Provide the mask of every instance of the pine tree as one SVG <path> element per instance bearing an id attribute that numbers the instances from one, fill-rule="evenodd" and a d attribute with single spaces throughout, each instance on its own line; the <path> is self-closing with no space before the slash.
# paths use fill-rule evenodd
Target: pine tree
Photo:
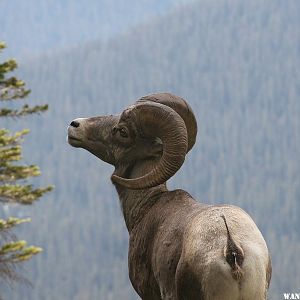
<path id="1" fill-rule="evenodd" d="M 25 129 L 13 134 L 8 129 L 0 128 L 0 203 L 4 204 L 17 203 L 26 205 L 31 204 L 38 199 L 51 190 L 52 186 L 41 188 L 35 188 L 30 184 L 24 183 L 28 178 L 40 175 L 40 169 L 35 165 L 22 165 L 18 163 L 22 158 L 22 149 L 21 144 L 24 137 L 30 131 Z M 12 281 L 19 278 L 16 269 L 19 263 L 29 259 L 34 255 L 42 251 L 41 247 L 31 246 L 27 246 L 26 242 L 22 240 L 17 240 L 12 233 L 14 227 L 22 223 L 30 221 L 30 219 L 22 219 L 11 217 L 7 219 L 0 219 L 0 278 L 5 280 Z M 22 100 L 28 96 L 30 92 L 26 87 L 24 81 L 20 80 L 13 76 L 8 76 L 8 74 L 17 68 L 17 64 L 14 59 L 10 59 L 0 64 L 0 104 L 8 106 L 15 100 Z M 48 105 L 35 106 L 31 107 L 26 104 L 19 109 L 4 107 L 0 107 L 0 117 L 19 117 L 46 111 L 48 109 Z M 0 42 L 0 52 L 6 47 L 5 43 Z"/>

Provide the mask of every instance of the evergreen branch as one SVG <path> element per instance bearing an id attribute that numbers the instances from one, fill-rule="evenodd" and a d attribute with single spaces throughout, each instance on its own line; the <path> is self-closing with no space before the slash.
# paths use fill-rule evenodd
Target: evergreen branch
<path id="1" fill-rule="evenodd" d="M 25 247 L 27 246 L 27 242 L 23 240 L 18 240 L 20 241 L 15 241 L 4 244 L 0 249 L 0 264 L 3 263 L 14 263 L 19 262 L 30 259 L 32 256 L 42 252 L 42 248 L 34 246 Z"/>
<path id="2" fill-rule="evenodd" d="M 46 111 L 48 109 L 48 105 L 37 105 L 33 107 L 29 107 L 26 103 L 20 110 L 17 110 L 5 108 L 0 109 L 0 117 L 19 117 L 32 114 L 39 113 Z"/>
<path id="3" fill-rule="evenodd" d="M 22 141 L 23 136 L 29 133 L 29 131 L 28 129 L 24 129 L 12 135 L 9 135 L 9 131 L 5 129 L 1 128 L 3 129 L 0 129 L 0 147 L 11 146 L 15 146 L 21 143 Z"/>
<path id="4" fill-rule="evenodd" d="M 0 202 L 7 203 L 31 204 L 47 192 L 51 191 L 54 187 L 50 186 L 43 188 L 33 188 L 32 185 L 26 185 L 14 184 L 19 180 L 23 180 L 33 176 L 41 175 L 38 167 L 33 165 L 27 166 L 17 165 L 13 165 L 12 162 L 21 160 L 22 149 L 20 145 L 22 141 L 23 136 L 30 131 L 24 130 L 11 135 L 8 130 L 2 128 L 0 131 Z M 16 264 L 29 259 L 33 256 L 41 252 L 41 248 L 33 246 L 27 246 L 26 241 L 14 241 L 10 231 L 13 227 L 21 223 L 30 221 L 26 219 L 10 218 L 6 220 L 0 219 L 0 242 L 4 240 L 4 244 L 0 245 L 0 278 L 3 278 L 11 282 L 20 279 L 16 271 Z M 6 79 L 6 73 L 13 71 L 17 68 L 17 63 L 15 59 L 10 59 L 0 64 L 0 102 L 26 98 L 30 92 L 25 86 L 25 82 L 13 76 Z M 19 117 L 46 111 L 49 105 L 38 105 L 31 107 L 26 104 L 19 109 L 5 108 L 0 108 L 0 117 Z M 0 41 L 0 52 L 6 47 L 5 43 Z"/>
<path id="5" fill-rule="evenodd" d="M 4 49 L 6 48 L 6 43 L 2 41 L 0 41 L 0 52 Z"/>
<path id="6" fill-rule="evenodd" d="M 14 263 L 21 262 L 29 259 L 34 255 L 38 254 L 38 253 L 42 252 L 42 248 L 34 246 L 30 246 L 23 249 L 17 253 L 16 253 L 10 257 L 11 261 Z"/>
<path id="7" fill-rule="evenodd" d="M 0 162 L 0 182 L 14 182 L 21 179 L 26 179 L 26 178 L 39 176 L 41 174 L 40 171 L 39 167 L 35 166 L 36 165 L 24 166 L 17 166 L 10 164 L 6 164 L 2 167 Z"/>
<path id="8" fill-rule="evenodd" d="M 10 263 L 15 263 L 30 259 L 34 255 L 39 254 L 42 250 L 40 247 L 32 246 L 27 247 L 27 242 L 22 240 L 17 241 L 13 241 L 5 243 L 0 248 L 0 270 L 3 269 L 3 264 Z M 29 218 L 23 218 L 23 219 L 11 217 L 6 220 L 0 218 L 0 236 L 8 229 L 26 222 L 30 222 L 32 220 Z M 1 277 L 1 270 L 0 275 Z"/>
<path id="9" fill-rule="evenodd" d="M 8 219 L 4 220 L 5 219 L 0 219 L 0 233 L 4 230 L 10 229 L 11 228 L 15 226 L 23 223 L 30 222 L 31 220 L 30 218 L 26 218 L 20 219 L 22 218 L 9 217 Z"/>
<path id="10" fill-rule="evenodd" d="M 25 82 L 22 80 L 20 80 L 13 76 L 13 77 L 8 78 L 4 80 L 0 81 L 0 87 L 3 88 L 10 88 L 8 87 L 15 88 L 20 88 L 25 86 Z"/>
<path id="11" fill-rule="evenodd" d="M 4 185 L 0 185 L 0 202 L 7 203 L 16 203 L 23 204 L 28 205 L 26 204 L 31 204 L 46 193 L 52 190 L 54 186 L 49 186 L 45 188 L 39 188 L 35 189 L 30 185 L 12 185 L 6 184 Z"/>
<path id="12" fill-rule="evenodd" d="M 0 249 L 0 257 L 10 253 L 10 252 L 14 252 L 22 250 L 27 245 L 26 241 L 22 240 L 15 242 L 10 242 L 3 245 Z M 0 259 L 1 261 L 1 257 Z M 3 259 L 2 260 L 3 262 Z"/>
<path id="13" fill-rule="evenodd" d="M 2 249 L 6 247 L 12 249 L 11 251 L 4 254 L 0 254 L 0 277 L 4 279 L 7 282 L 19 281 L 23 281 L 28 282 L 16 272 L 16 265 L 32 258 L 32 256 L 42 252 L 42 248 L 33 246 L 26 247 L 26 243 L 24 246 L 24 241 L 16 241 L 3 246 Z"/>
<path id="14" fill-rule="evenodd" d="M 19 146 L 6 147 L 1 149 L 1 145 L 0 148 L 0 168 L 3 167 L 7 166 L 7 163 L 10 161 L 19 161 L 21 158 L 21 147 Z"/>
<path id="15" fill-rule="evenodd" d="M 0 277 L 8 282 L 12 282 L 18 280 L 25 279 L 17 274 L 16 269 L 17 264 L 29 259 L 33 256 L 41 252 L 42 250 L 41 248 L 33 246 L 27 246 L 27 242 L 22 240 L 17 241 L 11 240 L 15 238 L 11 237 L 9 241 L 3 243 L 0 247 Z M 17 225 L 27 222 L 31 222 L 30 218 L 23 219 L 10 217 L 6 220 L 0 218 L 0 237 L 5 237 L 6 231 Z M 0 241 L 6 241 L 6 238 L 0 239 Z"/>
<path id="16" fill-rule="evenodd" d="M 11 82 L 6 81 L 2 82 L 0 80 L 0 101 L 7 101 L 11 100 L 22 99 L 28 96 L 31 91 L 20 85 L 23 83 L 23 82 L 16 79 L 16 85 L 9 83 Z M 14 77 L 9 80 L 15 79 Z"/>
<path id="17" fill-rule="evenodd" d="M 0 64 L 0 80 L 3 80 L 5 76 L 4 74 L 8 72 L 14 71 L 18 66 L 16 60 L 14 59 L 10 59 L 4 62 L 5 63 Z"/>

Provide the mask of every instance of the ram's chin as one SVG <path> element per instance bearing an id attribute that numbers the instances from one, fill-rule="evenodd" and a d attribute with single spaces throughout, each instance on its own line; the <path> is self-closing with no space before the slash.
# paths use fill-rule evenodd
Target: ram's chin
<path id="1" fill-rule="evenodd" d="M 68 135 L 67 138 L 67 142 L 73 147 L 82 147 L 82 141 L 74 137 Z"/>

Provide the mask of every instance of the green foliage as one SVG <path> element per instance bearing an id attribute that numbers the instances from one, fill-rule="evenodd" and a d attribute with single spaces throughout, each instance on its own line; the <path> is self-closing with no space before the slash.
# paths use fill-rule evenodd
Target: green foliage
<path id="1" fill-rule="evenodd" d="M 0 247 L 0 277 L 2 280 L 9 281 L 17 280 L 21 279 L 21 278 L 16 271 L 15 268 L 17 264 L 30 259 L 34 255 L 39 253 L 43 250 L 39 247 L 33 246 L 27 246 L 27 242 L 23 240 L 15 240 L 13 236 L 8 233 L 9 229 L 14 228 L 15 226 L 26 222 L 30 222 L 29 218 L 25 219 L 15 218 L 11 217 L 6 220 L 0 219 L 1 246 Z"/>
<path id="2" fill-rule="evenodd" d="M 43 250 L 39 247 L 31 246 L 27 246 L 27 242 L 22 240 L 12 241 L 6 243 L 0 247 L 0 260 L 1 270 L 3 267 L 2 263 L 8 266 L 13 264 L 19 262 L 30 259 L 34 255 L 39 253 Z M 32 220 L 29 218 L 23 219 L 10 217 L 6 220 L 0 219 L 0 231 L 6 231 L 11 228 L 15 227 L 15 226 L 26 222 L 30 222 Z M 9 269 L 9 267 L 6 268 Z M 1 277 L 1 272 L 0 275 Z"/>
<path id="3" fill-rule="evenodd" d="M 22 137 L 30 131 L 26 130 L 23 130 L 12 135 L 9 135 L 7 130 L 3 129 L 0 129 L 0 202 L 15 202 L 23 204 L 30 204 L 47 192 L 51 191 L 52 187 L 40 188 L 35 189 L 32 185 L 16 184 L 18 180 L 40 175 L 40 171 L 38 167 L 34 165 L 25 166 L 23 165 L 15 165 L 15 162 L 22 160 L 20 143 L 22 142 Z"/>
<path id="4" fill-rule="evenodd" d="M 0 219 L 0 230 L 6 230 L 11 228 L 17 225 L 21 224 L 25 222 L 30 222 L 31 220 L 30 218 L 22 219 L 11 217 L 6 220 Z"/>
<path id="5" fill-rule="evenodd" d="M 17 63 L 15 59 L 9 59 L 0 65 L 0 101 L 8 101 L 20 99 L 23 99 L 29 95 L 30 91 L 26 87 L 24 81 L 20 80 L 13 76 L 7 78 L 7 73 L 14 71 L 18 67 Z M 0 117 L 17 117 L 42 112 L 48 110 L 48 105 L 38 105 L 30 107 L 27 103 L 20 109 L 0 108 Z M 1 42 L 0 47 L 0 51 L 5 48 L 5 43 Z"/>
<path id="6" fill-rule="evenodd" d="M 24 184 L 24 181 L 31 177 L 40 175 L 40 171 L 38 167 L 34 165 L 24 165 L 16 164 L 22 160 L 22 152 L 21 143 L 25 135 L 29 133 L 27 129 L 11 134 L 8 129 L 0 128 L 0 202 L 5 203 L 31 204 L 36 200 L 52 189 L 52 186 L 41 188 L 35 188 L 29 184 Z M 41 248 L 34 246 L 27 246 L 26 242 L 22 240 L 15 240 L 10 231 L 17 225 L 30 221 L 30 219 L 22 219 L 9 217 L 7 220 L 0 219 L 0 277 L 7 280 L 14 280 L 19 278 L 15 270 L 15 265 L 29 259 L 33 256 L 41 252 Z M 24 99 L 31 91 L 25 88 L 25 82 L 14 77 L 7 77 L 7 73 L 14 71 L 17 67 L 17 62 L 13 59 L 9 59 L 0 65 L 0 103 L 6 103 L 18 99 Z M 17 117 L 40 112 L 47 110 L 48 105 L 30 107 L 26 104 L 20 109 L 0 108 L 0 117 Z M 0 42 L 0 50 L 5 49 L 5 43 Z"/>
<path id="7" fill-rule="evenodd" d="M 30 259 L 33 255 L 40 253 L 43 250 L 39 247 L 31 246 L 27 247 L 27 242 L 23 240 L 18 240 L 20 241 L 6 243 L 5 245 L 0 248 L 0 252 L 1 262 L 6 262 L 13 263 L 22 261 Z"/>

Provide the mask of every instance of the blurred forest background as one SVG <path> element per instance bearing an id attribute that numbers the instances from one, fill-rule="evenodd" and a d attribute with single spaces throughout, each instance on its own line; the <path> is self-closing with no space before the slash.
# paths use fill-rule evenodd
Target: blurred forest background
<path id="1" fill-rule="evenodd" d="M 5 55 L 16 57 L 20 65 L 18 74 L 32 90 L 31 103 L 47 103 L 51 106 L 47 114 L 18 121 L 13 118 L 0 126 L 16 130 L 26 127 L 32 129 L 24 144 L 24 162 L 39 164 L 43 173 L 37 184 L 54 184 L 56 190 L 31 207 L 0 206 L 0 216 L 32 217 L 32 223 L 20 228 L 17 233 L 29 242 L 44 247 L 44 252 L 27 263 L 23 273 L 33 284 L 33 288 L 17 284 L 13 290 L 0 283 L 4 299 L 17 300 L 35 300 L 138 299 L 129 282 L 127 267 L 128 236 L 120 209 L 116 193 L 109 179 L 113 169 L 85 151 L 72 148 L 66 143 L 66 128 L 73 118 L 86 116 L 118 113 L 141 96 L 158 91 L 168 91 L 186 98 L 196 113 L 199 128 L 197 144 L 187 158 L 185 164 L 169 184 L 169 188 L 182 188 L 188 191 L 198 200 L 208 203 L 231 203 L 244 208 L 254 219 L 263 233 L 272 254 L 273 270 L 270 299 L 282 299 L 282 292 L 300 292 L 300 228 L 299 224 L 300 206 L 300 0 L 209 0 L 185 1 L 133 0 L 129 1 L 113 0 L 69 1 L 5 0 L 0 2 L 0 39 L 6 41 L 8 48 Z"/>

